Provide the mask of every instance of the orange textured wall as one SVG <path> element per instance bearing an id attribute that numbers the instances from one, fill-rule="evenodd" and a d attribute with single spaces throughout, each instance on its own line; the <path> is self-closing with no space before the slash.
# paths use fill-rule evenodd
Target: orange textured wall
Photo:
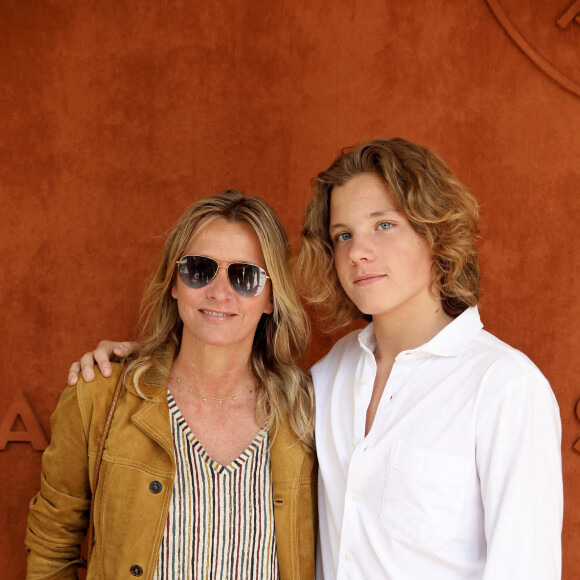
<path id="1" fill-rule="evenodd" d="M 64 384 L 69 363 L 103 337 L 134 337 L 140 295 L 160 249 L 162 235 L 191 201 L 231 186 L 265 198 L 279 211 L 296 247 L 301 216 L 309 194 L 309 179 L 329 164 L 341 147 L 375 136 L 400 136 L 431 146 L 444 157 L 479 198 L 482 208 L 483 320 L 490 331 L 529 354 L 551 382 L 561 406 L 566 503 L 564 535 L 564 579 L 580 578 L 580 498 L 577 492 L 580 470 L 579 416 L 580 264 L 575 234 L 580 213 L 580 74 L 580 3 L 571 0 L 427 2 L 364 1 L 302 2 L 152 0 L 148 1 L 2 0 L 0 7 L 0 238 L 1 256 L 0 379 L 3 431 L 30 429 L 35 416 L 48 436 L 49 418 Z M 5 579 L 24 577 L 23 541 L 28 502 L 39 486 L 40 453 L 28 442 L 9 441 L 0 454 L 0 561 Z M 324 353 L 332 340 L 316 332 L 307 364 Z M 28 416 L 17 392 L 22 392 L 31 409 Z M 23 415 L 11 425 L 15 408 Z"/>

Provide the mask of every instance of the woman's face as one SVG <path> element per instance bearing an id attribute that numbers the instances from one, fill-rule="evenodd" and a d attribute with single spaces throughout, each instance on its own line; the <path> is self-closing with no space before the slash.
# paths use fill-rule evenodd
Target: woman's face
<path id="1" fill-rule="evenodd" d="M 177 301 L 179 313 L 183 322 L 182 349 L 216 346 L 246 349 L 249 357 L 258 324 L 263 314 L 271 314 L 273 310 L 270 281 L 256 297 L 244 297 L 234 290 L 228 280 L 226 267 L 228 263 L 241 262 L 257 265 L 266 270 L 264 258 L 257 237 L 247 225 L 237 222 L 229 222 L 222 218 L 217 218 L 208 224 L 190 243 L 183 255 L 200 255 L 215 259 L 220 267 L 214 279 L 207 285 L 197 289 L 187 287 L 178 276 L 171 290 L 173 296 Z"/>

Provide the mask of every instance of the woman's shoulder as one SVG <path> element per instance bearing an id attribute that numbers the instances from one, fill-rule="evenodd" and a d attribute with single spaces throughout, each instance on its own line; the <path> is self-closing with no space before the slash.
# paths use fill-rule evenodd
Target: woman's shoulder
<path id="1" fill-rule="evenodd" d="M 67 390 L 70 390 L 67 397 L 76 399 L 76 403 L 85 421 L 91 416 L 100 415 L 106 415 L 112 401 L 114 392 L 120 378 L 123 369 L 122 365 L 115 363 L 111 363 L 112 371 L 109 377 L 104 377 L 96 365 L 95 368 L 95 377 L 91 382 L 87 381 L 81 376 L 75 385 L 67 388 L 60 399 L 67 396 Z"/>
<path id="2" fill-rule="evenodd" d="M 309 480 L 313 477 L 316 477 L 316 456 L 314 451 L 305 449 L 292 429 L 287 420 L 282 420 L 278 424 L 272 444 L 271 449 L 271 464 L 273 477 L 278 481 L 282 481 L 296 479 L 303 480 L 301 479 Z"/>
<path id="3" fill-rule="evenodd" d="M 51 430 L 54 436 L 55 430 L 74 431 L 78 428 L 82 429 L 86 435 L 94 425 L 102 426 L 108 413 L 113 396 L 114 389 L 117 384 L 121 371 L 120 365 L 113 364 L 111 377 L 105 377 L 95 368 L 95 379 L 89 382 L 80 377 L 75 385 L 68 385 L 61 394 L 57 405 L 51 417 Z"/>
<path id="4" fill-rule="evenodd" d="M 94 379 L 91 381 L 87 381 L 80 375 L 76 385 L 72 388 L 76 388 L 78 396 L 89 397 L 95 397 L 100 398 L 111 395 L 117 385 L 123 369 L 122 365 L 118 363 L 111 363 L 112 372 L 110 376 L 106 377 L 100 372 L 99 367 L 95 364 L 94 371 Z"/>

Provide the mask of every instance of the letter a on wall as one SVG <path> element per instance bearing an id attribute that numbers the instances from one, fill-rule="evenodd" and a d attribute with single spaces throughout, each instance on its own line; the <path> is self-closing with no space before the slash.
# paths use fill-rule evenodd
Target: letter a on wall
<path id="1" fill-rule="evenodd" d="M 7 409 L 0 425 L 0 451 L 4 450 L 8 442 L 29 442 L 35 450 L 41 451 L 45 449 L 47 445 L 47 439 L 36 417 L 23 393 L 17 390 L 15 399 Z M 19 417 L 24 427 L 24 430 L 11 430 Z"/>

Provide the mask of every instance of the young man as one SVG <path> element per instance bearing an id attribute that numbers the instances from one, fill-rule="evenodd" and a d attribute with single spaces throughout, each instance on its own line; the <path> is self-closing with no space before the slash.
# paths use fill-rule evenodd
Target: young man
<path id="1" fill-rule="evenodd" d="M 557 403 L 546 379 L 528 358 L 483 330 L 477 307 L 479 296 L 479 268 L 475 244 L 478 222 L 477 203 L 442 160 L 430 151 L 401 139 L 370 141 L 341 154 L 329 169 L 314 179 L 314 197 L 307 210 L 297 268 L 308 300 L 325 308 L 337 328 L 361 317 L 371 322 L 365 329 L 347 334 L 312 370 L 316 394 L 316 439 L 319 461 L 319 498 L 320 532 L 318 578 L 360 580 L 557 580 L 561 575 L 562 483 L 560 446 L 561 428 Z M 93 355 L 105 373 L 110 351 L 123 356 L 128 345 L 103 341 Z M 82 367 L 86 379 L 92 378 L 93 352 L 71 367 L 71 382 Z"/>
<path id="2" fill-rule="evenodd" d="M 479 270 L 475 244 L 478 220 L 478 204 L 440 158 L 425 148 L 400 139 L 370 141 L 341 154 L 330 167 L 313 181 L 314 197 L 307 210 L 298 267 L 309 300 L 327 308 L 339 327 L 359 317 L 372 321 L 364 330 L 347 334 L 312 370 L 316 396 L 316 441 L 319 460 L 320 578 L 418 580 L 553 580 L 561 577 L 562 480 L 560 447 L 561 427 L 557 403 L 546 379 L 527 357 L 483 330 L 476 305 L 479 297 Z"/>

